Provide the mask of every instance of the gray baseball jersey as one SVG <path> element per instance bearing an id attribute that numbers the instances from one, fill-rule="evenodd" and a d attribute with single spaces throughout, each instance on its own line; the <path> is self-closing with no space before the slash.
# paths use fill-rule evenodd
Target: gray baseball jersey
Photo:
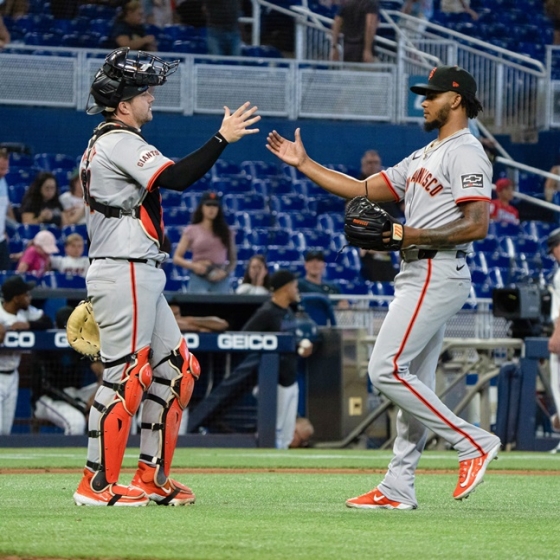
<path id="1" fill-rule="evenodd" d="M 406 225 L 416 228 L 435 228 L 447 224 L 460 218 L 462 214 L 458 204 L 462 202 L 491 199 L 492 179 L 492 170 L 491 165 L 479 141 L 465 128 L 439 142 L 434 142 L 410 155 L 397 165 L 382 172 L 396 198 L 405 201 L 405 211 Z M 463 250 L 470 250 L 470 244 L 465 244 L 453 248 Z"/>
<path id="2" fill-rule="evenodd" d="M 149 192 L 153 190 L 155 180 L 162 170 L 173 164 L 172 160 L 164 156 L 154 147 L 133 132 L 124 129 L 120 129 L 103 134 L 95 143 L 91 153 L 88 169 L 90 175 L 89 194 L 96 201 L 112 207 L 122 208 L 124 212 L 131 212 L 144 201 Z M 158 229 L 163 229 L 163 224 L 149 214 L 143 207 L 140 211 L 140 219 L 129 215 L 116 219 L 108 219 L 100 212 L 86 212 L 86 222 L 91 243 L 89 251 L 89 258 L 108 257 L 118 258 L 153 259 L 161 262 L 167 257 L 159 248 Z M 85 169 L 87 151 L 81 161 L 81 170 Z"/>
<path id="3" fill-rule="evenodd" d="M 455 447 L 461 460 L 480 456 L 494 447 L 499 438 L 457 417 L 435 394 L 435 373 L 444 337 L 446 322 L 462 308 L 470 292 L 471 282 L 464 251 L 469 249 L 470 243 L 455 246 L 431 248 L 430 257 L 415 257 L 413 251 L 404 250 L 407 257 L 395 279 L 395 297 L 378 334 L 369 365 L 369 375 L 374 387 L 400 408 L 397 418 L 397 436 L 393 450 L 394 454 L 385 477 L 377 487 L 388 499 L 417 506 L 414 484 L 415 471 L 427 438 L 428 428 Z M 381 173 L 398 200 L 404 198 L 406 225 L 417 228 L 437 228 L 461 219 L 460 203 L 480 200 L 489 201 L 491 190 L 491 166 L 480 144 L 466 128 L 439 142 L 434 142 Z"/>

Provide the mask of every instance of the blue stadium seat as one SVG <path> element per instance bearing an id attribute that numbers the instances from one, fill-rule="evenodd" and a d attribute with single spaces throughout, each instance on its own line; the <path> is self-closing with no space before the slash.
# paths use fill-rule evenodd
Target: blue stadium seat
<path id="1" fill-rule="evenodd" d="M 165 286 L 163 291 L 170 292 L 177 292 L 182 293 L 186 292 L 187 287 L 188 283 L 188 280 L 169 278 L 171 277 L 167 276 Z"/>
<path id="2" fill-rule="evenodd" d="M 211 175 L 212 179 L 226 178 L 237 177 L 245 177 L 247 176 L 244 170 L 236 163 L 228 161 L 222 159 L 218 159 L 215 163 L 211 169 Z"/>
<path id="3" fill-rule="evenodd" d="M 487 236 L 484 240 L 475 241 L 473 244 L 474 249 L 478 252 L 482 251 L 487 255 L 491 254 L 498 249 L 498 239 L 493 236 Z"/>
<path id="4" fill-rule="evenodd" d="M 241 168 L 250 176 L 255 179 L 264 179 L 281 175 L 280 170 L 277 163 L 260 161 L 245 161 L 241 163 Z"/>
<path id="5" fill-rule="evenodd" d="M 253 247 L 257 247 L 261 252 L 265 252 L 268 247 L 269 243 L 269 230 L 261 228 L 255 228 L 247 234 L 247 238 L 249 242 Z"/>
<path id="6" fill-rule="evenodd" d="M 274 246 L 268 248 L 266 255 L 268 262 L 288 261 L 295 262 L 302 262 L 303 260 L 302 253 L 296 249 L 287 246 L 283 247 L 279 246 Z"/>
<path id="7" fill-rule="evenodd" d="M 212 189 L 222 194 L 253 194 L 254 192 L 253 186 L 248 178 L 244 176 L 232 176 L 234 177 L 227 178 L 223 177 L 212 181 Z"/>
<path id="8" fill-rule="evenodd" d="M 224 207 L 234 212 L 237 211 L 259 211 L 264 212 L 266 208 L 266 201 L 263 195 L 257 194 L 248 194 L 244 195 L 236 194 L 227 194 L 223 196 L 222 201 Z"/>
<path id="9" fill-rule="evenodd" d="M 359 278 L 359 273 L 341 264 L 333 263 L 328 263 L 325 267 L 325 278 L 329 281 L 335 281 L 340 279 L 345 280 L 351 282 L 356 282 Z"/>
<path id="10" fill-rule="evenodd" d="M 309 210 L 307 199 L 300 195 L 270 195 L 270 207 L 273 212 L 291 212 L 295 211 L 300 212 L 305 212 Z"/>
<path id="11" fill-rule="evenodd" d="M 41 225 L 37 224 L 19 224 L 18 229 L 18 234 L 20 239 L 29 240 L 33 239 L 38 232 L 42 229 Z"/>
<path id="12" fill-rule="evenodd" d="M 12 152 L 10 155 L 10 162 L 11 166 L 21 168 L 25 168 L 34 166 L 34 161 L 33 156 L 29 154 L 16 152 Z"/>
<path id="13" fill-rule="evenodd" d="M 178 207 L 183 205 L 182 192 L 172 190 L 168 189 L 161 189 L 160 192 L 162 199 L 163 204 L 166 209 L 170 207 L 176 206 Z"/>
<path id="14" fill-rule="evenodd" d="M 85 278 L 81 276 L 75 275 L 69 275 L 59 272 L 55 272 L 55 280 L 57 288 L 80 289 L 86 289 L 86 285 Z"/>
<path id="15" fill-rule="evenodd" d="M 294 230 L 300 230 L 304 229 L 309 230 L 317 228 L 317 220 L 315 215 L 308 212 L 291 211 L 287 212 L 291 218 L 292 224 Z"/>
<path id="16" fill-rule="evenodd" d="M 56 169 L 64 169 L 73 170 L 76 166 L 76 162 L 75 158 L 65 154 L 43 153 L 34 155 L 34 162 L 37 167 L 47 171 L 52 171 Z"/>
<path id="17" fill-rule="evenodd" d="M 268 242 L 269 246 L 284 247 L 291 247 L 291 243 L 290 232 L 286 230 L 277 228 L 272 228 L 268 230 L 269 235 Z"/>
<path id="18" fill-rule="evenodd" d="M 171 243 L 174 244 L 178 243 L 184 230 L 184 226 L 165 226 L 165 232 Z"/>
<path id="19" fill-rule="evenodd" d="M 183 206 L 175 206 L 171 207 L 166 207 L 164 211 L 164 225 L 170 225 L 185 226 L 189 224 L 191 220 L 191 212 Z"/>
<path id="20" fill-rule="evenodd" d="M 273 224 L 273 218 L 268 212 L 260 210 L 247 210 L 247 214 L 249 215 L 251 221 L 252 227 L 271 227 Z"/>
<path id="21" fill-rule="evenodd" d="M 199 39 L 200 35 L 198 31 L 195 27 L 183 24 L 170 24 L 164 26 L 160 32 L 169 37 L 174 41 L 188 41 L 194 39 Z"/>
<path id="22" fill-rule="evenodd" d="M 326 251 L 329 247 L 331 242 L 331 237 L 329 233 L 323 231 L 317 230 L 306 230 L 308 229 L 300 231 L 304 236 L 306 243 L 307 247 L 319 247 Z"/>
<path id="23" fill-rule="evenodd" d="M 176 52 L 188 54 L 207 54 L 207 46 L 206 41 L 199 39 L 192 39 L 190 40 L 177 40 L 173 42 L 172 47 L 172 52 Z"/>
<path id="24" fill-rule="evenodd" d="M 328 213 L 332 213 L 339 212 L 343 215 L 345 208 L 345 199 L 331 195 L 323 194 L 323 196 L 316 198 L 315 203 L 315 211 L 317 214 Z"/>
<path id="25" fill-rule="evenodd" d="M 335 229 L 334 222 L 332 218 L 328 213 L 317 215 L 317 224 L 318 228 L 322 230 L 327 232 L 332 233 L 336 231 Z"/>
<path id="26" fill-rule="evenodd" d="M 255 254 L 256 254 L 255 248 L 251 246 L 240 246 L 242 247 L 237 247 L 237 256 L 238 262 L 246 262 Z M 243 268 L 243 272 L 244 274 L 244 270 Z"/>
<path id="27" fill-rule="evenodd" d="M 8 195 L 9 199 L 12 204 L 21 204 L 24 195 L 27 190 L 28 186 L 26 183 L 18 183 L 16 184 L 9 184 L 8 191 Z"/>
<path id="28" fill-rule="evenodd" d="M 87 226 L 84 224 L 73 224 L 71 225 L 63 226 L 61 229 L 61 236 L 64 238 L 73 233 L 77 233 L 81 235 L 87 241 Z"/>

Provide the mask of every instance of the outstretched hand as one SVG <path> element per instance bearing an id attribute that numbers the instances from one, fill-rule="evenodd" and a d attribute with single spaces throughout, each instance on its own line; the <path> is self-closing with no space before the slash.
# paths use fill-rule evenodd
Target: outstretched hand
<path id="1" fill-rule="evenodd" d="M 307 155 L 301 139 L 300 129 L 298 127 L 295 131 L 295 140 L 292 142 L 281 136 L 278 132 L 274 131 L 268 134 L 266 148 L 280 159 L 286 163 L 295 167 L 301 166 L 307 157 Z"/>
<path id="2" fill-rule="evenodd" d="M 260 129 L 248 128 L 260 120 L 261 116 L 253 116 L 259 108 L 257 106 L 249 107 L 251 102 L 246 102 L 231 114 L 229 107 L 224 107 L 225 113 L 219 133 L 225 138 L 228 143 L 232 143 L 237 141 L 249 134 L 256 134 Z"/>

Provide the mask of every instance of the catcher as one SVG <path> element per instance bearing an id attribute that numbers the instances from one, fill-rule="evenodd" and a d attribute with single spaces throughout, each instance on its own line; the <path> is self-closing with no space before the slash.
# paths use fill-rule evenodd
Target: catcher
<path id="1" fill-rule="evenodd" d="M 168 62 L 143 51 L 132 54 L 127 47 L 110 52 L 94 77 L 90 92 L 93 102 L 87 109 L 88 114 L 103 114 L 104 120 L 95 130 L 81 161 L 80 172 L 83 187 L 91 264 L 86 279 L 88 296 L 99 331 L 101 360 L 104 366 L 103 382 L 96 394 L 89 417 L 87 462 L 83 477 L 74 495 L 75 504 L 95 506 L 145 506 L 150 500 L 162 505 L 182 505 L 194 503 L 195 497 L 190 488 L 169 477 L 183 412 L 187 406 L 200 371 L 196 358 L 190 353 L 163 292 L 166 280 L 161 265 L 168 255 L 164 250 L 164 227 L 160 188 L 183 191 L 209 171 L 228 144 L 259 131 L 250 127 L 261 118 L 255 115 L 257 108 L 246 103 L 232 113 L 227 107 L 219 130 L 198 150 L 174 163 L 142 138 L 141 127 L 153 119 L 154 86 L 161 86 L 178 67 L 179 61 Z M 138 467 L 130 486 L 119 485 L 118 480 L 132 420 L 142 400 L 140 453 Z"/>
<path id="2" fill-rule="evenodd" d="M 424 127 L 426 131 L 437 131 L 437 138 L 393 167 L 375 174 L 361 181 L 321 166 L 306 154 L 298 128 L 292 143 L 274 131 L 268 135 L 268 149 L 283 161 L 293 166 L 327 191 L 352 200 L 348 205 L 345 222 L 345 232 L 349 243 L 365 249 L 400 250 L 402 262 L 400 271 L 395 280 L 395 295 L 377 338 L 369 364 L 369 375 L 374 387 L 398 406 L 397 431 L 392 460 L 383 481 L 371 491 L 346 501 L 347 507 L 367 509 L 414 509 L 418 506 L 414 487 L 415 473 L 429 429 L 450 443 L 458 451 L 459 479 L 452 497 L 459 500 L 468 497 L 482 481 L 487 466 L 498 454 L 500 439 L 456 416 L 435 394 L 435 372 L 444 336 L 446 321 L 462 308 L 471 290 L 470 272 L 465 259 L 473 241 L 484 238 L 488 230 L 492 169 L 484 150 L 468 129 L 468 119 L 476 117 L 482 107 L 476 96 L 477 86 L 474 77 L 462 68 L 442 66 L 432 70 L 426 84 L 413 85 L 412 92 L 423 95 Z M 373 202 L 404 200 L 406 225 L 401 225 Z"/>

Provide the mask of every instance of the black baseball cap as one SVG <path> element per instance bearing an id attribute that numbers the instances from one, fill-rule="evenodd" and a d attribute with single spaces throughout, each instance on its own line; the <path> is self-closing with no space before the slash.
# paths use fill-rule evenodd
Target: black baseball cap
<path id="1" fill-rule="evenodd" d="M 215 192 L 211 191 L 207 191 L 202 194 L 201 200 L 201 204 L 212 205 L 214 205 L 219 206 L 220 202 L 220 198 L 218 194 Z"/>
<path id="2" fill-rule="evenodd" d="M 452 91 L 470 99 L 474 99 L 477 91 L 477 85 L 475 79 L 469 72 L 458 66 L 440 66 L 432 69 L 429 75 L 427 84 L 416 84 L 409 88 L 414 93 L 425 96 L 429 92 L 443 92 Z"/>
<path id="3" fill-rule="evenodd" d="M 30 291 L 35 287 L 36 283 L 32 281 L 26 282 L 21 276 L 15 275 L 5 280 L 2 286 L 2 294 L 5 301 L 11 301 L 15 297 L 19 295 L 24 294 Z"/>
<path id="4" fill-rule="evenodd" d="M 325 261 L 325 259 L 323 251 L 310 251 L 306 253 L 304 258 L 305 262 L 307 262 L 311 260 L 318 260 Z"/>
<path id="5" fill-rule="evenodd" d="M 297 280 L 297 275 L 288 270 L 284 269 L 280 269 L 271 276 L 270 281 L 270 291 L 274 292 L 280 289 L 290 282 Z"/>

